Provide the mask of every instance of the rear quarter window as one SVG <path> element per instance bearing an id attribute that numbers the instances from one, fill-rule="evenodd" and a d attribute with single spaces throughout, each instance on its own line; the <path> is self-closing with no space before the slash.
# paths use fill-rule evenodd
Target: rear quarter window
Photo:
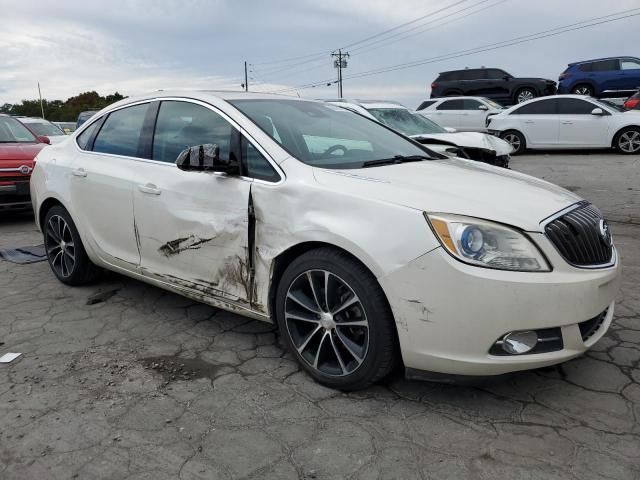
<path id="1" fill-rule="evenodd" d="M 417 108 L 418 111 L 422 110 L 434 104 L 436 102 L 434 101 L 423 101 Z"/>

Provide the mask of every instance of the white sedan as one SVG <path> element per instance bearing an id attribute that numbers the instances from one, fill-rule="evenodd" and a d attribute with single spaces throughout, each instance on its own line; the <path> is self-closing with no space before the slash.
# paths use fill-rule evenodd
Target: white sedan
<path id="1" fill-rule="evenodd" d="M 66 285 L 83 285 L 103 267 L 238 314 L 277 324 L 285 344 L 307 372 L 318 381 L 335 388 L 358 389 L 380 380 L 400 364 L 412 375 L 422 370 L 447 374 L 488 375 L 547 366 L 581 355 L 605 334 L 611 322 L 620 275 L 620 262 L 603 216 L 593 205 L 564 189 L 529 176 L 467 160 L 442 157 L 384 125 L 330 104 L 280 96 L 225 92 L 162 92 L 122 100 L 97 113 L 66 141 L 41 150 L 30 182 L 34 210 L 53 274 Z"/>
<path id="2" fill-rule="evenodd" d="M 348 101 L 328 101 L 331 103 L 346 108 L 378 121 L 412 138 L 439 153 L 449 156 L 456 156 L 483 162 L 502 167 L 508 167 L 511 153 L 513 149 L 509 143 L 494 136 L 478 132 L 458 132 L 452 128 L 444 128 L 436 123 L 397 103 L 380 101 L 350 100 Z"/>
<path id="3" fill-rule="evenodd" d="M 557 95 L 535 99 L 517 105 L 487 119 L 489 131 L 508 141 L 514 147 L 514 154 L 521 154 L 527 149 L 581 149 L 614 148 L 622 154 L 640 154 L 640 111 L 636 110 L 626 111 L 612 103 L 600 101 L 591 97 L 575 95 Z"/>
<path id="4" fill-rule="evenodd" d="M 459 131 L 465 131 L 486 132 L 486 120 L 488 115 L 500 113 L 505 107 L 485 97 L 443 97 L 424 101 L 417 109 L 418 113 L 434 121 L 442 126 L 454 128 Z"/>

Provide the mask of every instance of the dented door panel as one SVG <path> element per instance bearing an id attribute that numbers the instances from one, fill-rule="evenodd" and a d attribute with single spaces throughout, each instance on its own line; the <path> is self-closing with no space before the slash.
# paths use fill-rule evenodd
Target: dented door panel
<path id="1" fill-rule="evenodd" d="M 160 193 L 151 195 L 138 189 L 134 194 L 134 213 L 142 271 L 146 275 L 187 288 L 192 288 L 208 296 L 224 298 L 229 301 L 249 304 L 254 300 L 249 268 L 248 233 L 249 225 L 248 204 L 251 186 L 251 182 L 241 178 L 207 172 L 181 171 L 172 164 L 162 164 L 155 162 L 146 162 L 137 175 L 154 186 Z"/>

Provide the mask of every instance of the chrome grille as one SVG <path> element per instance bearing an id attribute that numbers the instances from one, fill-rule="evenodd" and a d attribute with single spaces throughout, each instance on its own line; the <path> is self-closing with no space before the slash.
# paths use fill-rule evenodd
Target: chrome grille
<path id="1" fill-rule="evenodd" d="M 604 219 L 600 211 L 592 205 L 585 202 L 576 208 L 545 225 L 545 233 L 561 255 L 568 263 L 580 267 L 592 267 L 609 264 L 612 260 L 613 248 L 606 240 L 601 233 L 601 223 Z"/>

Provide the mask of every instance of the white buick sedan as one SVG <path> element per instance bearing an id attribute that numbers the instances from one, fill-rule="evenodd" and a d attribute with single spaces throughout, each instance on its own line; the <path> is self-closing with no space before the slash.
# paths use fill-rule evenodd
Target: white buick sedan
<path id="1" fill-rule="evenodd" d="M 444 157 L 378 123 L 350 111 L 329 104 L 285 97 L 239 93 L 160 93 L 123 100 L 96 114 L 64 143 L 48 147 L 39 154 L 31 182 L 34 207 L 52 271 L 64 284 L 79 285 L 91 280 L 100 268 L 112 270 L 232 312 L 277 324 L 286 344 L 305 370 L 318 381 L 334 388 L 359 389 L 381 379 L 400 363 L 411 377 L 427 371 L 450 375 L 490 375 L 551 365 L 581 355 L 604 335 L 612 319 L 621 266 L 605 220 L 597 208 L 568 191 L 532 177 L 467 160 Z"/>
<path id="2" fill-rule="evenodd" d="M 524 102 L 487 118 L 487 125 L 490 132 L 511 143 L 514 155 L 521 154 L 527 149 L 582 149 L 613 148 L 623 154 L 640 154 L 640 110 L 626 111 L 614 104 L 590 97 L 577 95 L 556 95 L 548 97 L 543 97 Z"/>

